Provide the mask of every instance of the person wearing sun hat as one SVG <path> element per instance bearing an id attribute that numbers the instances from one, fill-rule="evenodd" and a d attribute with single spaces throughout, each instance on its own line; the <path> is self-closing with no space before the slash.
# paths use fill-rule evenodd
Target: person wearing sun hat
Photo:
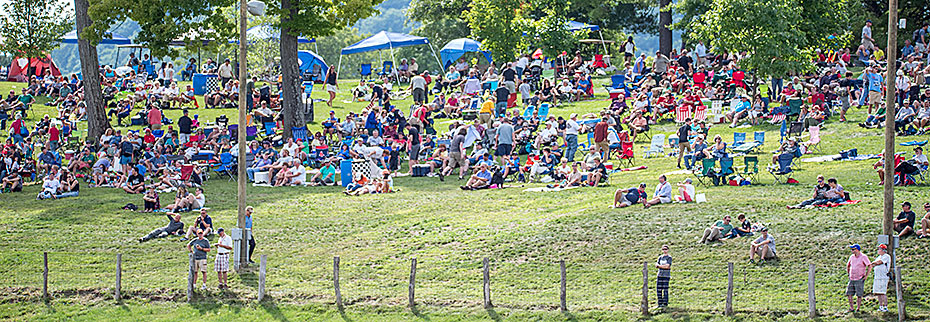
<path id="1" fill-rule="evenodd" d="M 870 267 L 874 268 L 873 282 L 872 289 L 872 294 L 878 298 L 879 306 L 878 311 L 883 312 L 888 312 L 887 303 L 887 295 L 886 295 L 888 286 L 891 260 L 890 256 L 887 252 L 887 245 L 881 244 L 877 246 L 878 257 L 875 261 L 871 262 Z"/>
<path id="2" fill-rule="evenodd" d="M 862 253 L 860 245 L 853 244 L 848 246 L 852 253 L 849 258 L 846 267 L 849 278 L 846 290 L 846 294 L 848 298 L 849 306 L 849 312 L 857 312 L 861 306 L 862 298 L 864 295 L 864 281 L 871 271 L 871 263 L 866 255 Z"/>

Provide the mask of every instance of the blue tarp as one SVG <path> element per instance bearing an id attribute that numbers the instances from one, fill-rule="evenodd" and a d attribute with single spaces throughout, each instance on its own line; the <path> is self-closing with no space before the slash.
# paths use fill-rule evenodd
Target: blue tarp
<path id="1" fill-rule="evenodd" d="M 111 45 L 123 45 L 132 44 L 132 41 L 128 38 L 108 32 L 111 38 L 105 38 L 100 40 L 97 44 L 104 45 L 102 44 Z M 61 39 L 61 42 L 65 44 L 78 44 L 78 39 L 76 30 L 72 30 L 64 35 Z"/>
<path id="2" fill-rule="evenodd" d="M 455 39 L 446 44 L 440 51 L 440 55 L 444 68 L 446 68 L 454 63 L 454 61 L 467 52 L 481 52 L 489 63 L 493 61 L 490 51 L 480 50 L 481 43 L 472 39 L 464 38 L 458 38 L 460 39 Z"/>
<path id="3" fill-rule="evenodd" d="M 314 65 L 320 65 L 320 78 L 325 77 L 328 69 L 328 66 L 321 56 L 311 51 L 298 51 L 298 63 L 300 74 L 302 75 L 307 72 L 312 72 Z"/>
<path id="4" fill-rule="evenodd" d="M 429 44 L 428 38 L 392 32 L 382 31 L 370 37 L 342 49 L 341 54 L 344 55 L 360 53 L 370 51 L 388 49 L 409 46 Z"/>
<path id="5" fill-rule="evenodd" d="M 268 25 L 258 25 L 247 29 L 247 37 L 251 39 L 276 40 L 280 38 L 280 30 L 279 30 Z M 298 44 L 303 44 L 314 43 L 316 39 L 309 39 L 302 37 L 298 37 Z M 238 43 L 238 39 L 233 39 L 228 41 L 231 43 Z"/>
<path id="6" fill-rule="evenodd" d="M 598 31 L 600 26 L 596 25 L 592 25 L 575 21 L 567 21 L 566 24 L 566 28 L 573 32 L 578 31 L 583 29 L 587 29 L 591 31 Z"/>

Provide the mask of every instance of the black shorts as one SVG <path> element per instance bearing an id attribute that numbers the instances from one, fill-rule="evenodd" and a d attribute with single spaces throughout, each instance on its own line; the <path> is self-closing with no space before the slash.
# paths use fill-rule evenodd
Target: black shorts
<path id="1" fill-rule="evenodd" d="M 513 151 L 513 146 L 510 144 L 498 144 L 496 149 L 495 152 L 495 156 L 504 156 L 511 155 L 512 149 Z"/>
<path id="2" fill-rule="evenodd" d="M 413 99 L 416 102 L 425 102 L 426 97 L 425 90 L 418 88 L 414 89 L 413 89 L 412 93 Z"/>

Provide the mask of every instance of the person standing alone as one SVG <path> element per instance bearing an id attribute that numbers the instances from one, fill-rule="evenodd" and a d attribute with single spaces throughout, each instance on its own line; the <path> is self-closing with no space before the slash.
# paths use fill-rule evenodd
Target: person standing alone
<path id="1" fill-rule="evenodd" d="M 217 231 L 219 236 L 219 240 L 215 245 L 217 248 L 217 253 L 214 265 L 215 270 L 218 276 L 219 289 L 228 288 L 227 281 L 227 274 L 229 270 L 229 253 L 233 245 L 231 237 L 225 233 L 224 228 L 219 228 Z"/>
<path id="2" fill-rule="evenodd" d="M 657 294 L 657 302 L 660 309 L 668 306 L 669 295 L 670 269 L 672 262 L 672 258 L 669 254 L 669 245 L 663 245 L 661 249 L 662 253 L 657 260 L 656 267 L 658 270 L 656 286 Z"/>

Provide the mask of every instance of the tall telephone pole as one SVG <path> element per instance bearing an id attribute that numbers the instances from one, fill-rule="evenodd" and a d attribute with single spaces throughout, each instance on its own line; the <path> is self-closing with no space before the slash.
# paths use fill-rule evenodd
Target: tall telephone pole
<path id="1" fill-rule="evenodd" d="M 887 60 L 885 83 L 886 90 L 885 101 L 886 106 L 885 127 L 885 139 L 884 170 L 886 174 L 893 175 L 884 179 L 883 226 L 883 234 L 888 235 L 890 237 L 894 235 L 893 225 L 894 215 L 894 181 L 893 177 L 894 171 L 895 137 L 894 123 L 895 111 L 895 78 L 897 67 L 896 61 L 897 57 L 898 0 L 889 0 L 888 31 L 886 56 Z M 889 247 L 891 252 L 893 253 L 894 244 L 890 242 Z"/>
<path id="2" fill-rule="evenodd" d="M 248 239 L 245 239 L 246 186 L 247 181 L 246 170 L 246 133 L 247 127 L 246 120 L 247 100 L 246 95 L 252 95 L 247 90 L 248 77 L 247 70 L 247 31 L 248 5 L 246 0 L 239 0 L 239 56 L 238 60 L 239 70 L 239 85 L 238 128 L 237 135 L 238 149 L 237 172 L 237 208 L 238 212 L 237 221 L 237 226 L 242 233 L 243 240 L 240 243 L 240 248 L 236 254 L 241 267 L 248 267 Z"/>

